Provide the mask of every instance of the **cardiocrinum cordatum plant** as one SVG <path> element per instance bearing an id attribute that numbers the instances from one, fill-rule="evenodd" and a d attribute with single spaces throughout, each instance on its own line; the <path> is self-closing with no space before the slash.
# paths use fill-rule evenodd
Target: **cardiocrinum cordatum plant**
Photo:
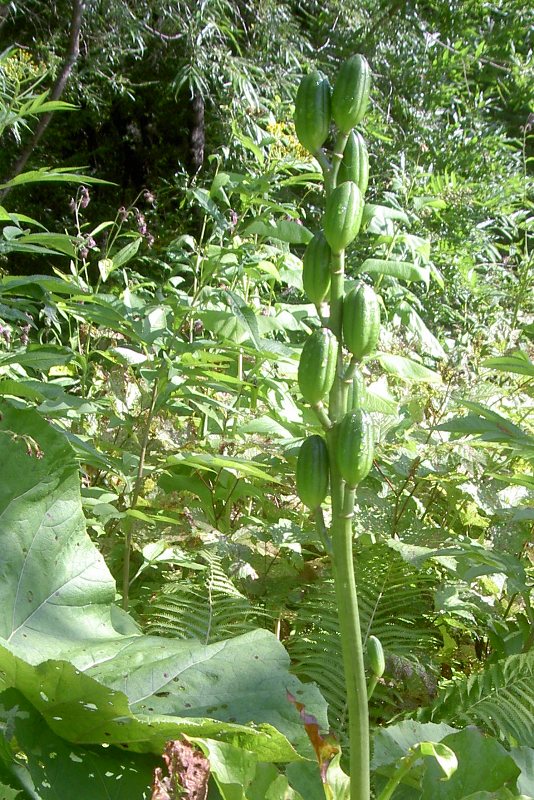
<path id="1" fill-rule="evenodd" d="M 368 152 L 363 138 L 355 128 L 363 119 L 369 100 L 371 77 L 369 65 L 362 55 L 354 55 L 342 64 L 333 88 L 322 73 L 314 71 L 303 78 L 296 97 L 295 126 L 300 143 L 318 160 L 324 174 L 325 204 L 322 228 L 308 244 L 303 261 L 303 285 L 308 298 L 315 304 L 321 324 L 305 342 L 299 365 L 298 380 L 303 399 L 313 407 L 324 430 L 324 435 L 311 435 L 302 443 L 297 462 L 297 489 L 300 499 L 314 514 L 318 532 L 332 560 L 337 599 L 349 719 L 351 800 L 370 800 L 368 699 L 384 669 L 384 658 L 380 642 L 374 637 L 369 638 L 367 649 L 372 675 L 367 686 L 353 559 L 353 520 L 356 488 L 371 470 L 374 453 L 373 422 L 364 409 L 365 383 L 358 365 L 375 351 L 380 331 L 380 302 L 373 288 L 363 281 L 345 293 L 345 251 L 359 233 L 364 212 L 364 196 L 368 182 Z M 328 531 L 322 507 L 329 492 L 331 500 L 331 523 Z M 331 155 L 323 147 L 329 136 L 332 120 L 337 128 Z"/>

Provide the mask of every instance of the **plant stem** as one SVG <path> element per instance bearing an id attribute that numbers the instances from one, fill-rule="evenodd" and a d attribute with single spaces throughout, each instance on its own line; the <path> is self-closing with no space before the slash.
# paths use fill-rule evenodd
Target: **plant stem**
<path id="1" fill-rule="evenodd" d="M 323 149 L 319 148 L 314 154 L 314 156 L 320 165 L 325 179 L 325 184 L 328 182 L 331 171 L 331 166 L 330 162 Z"/>
<path id="2" fill-rule="evenodd" d="M 331 172 L 330 176 L 331 182 L 331 188 L 335 187 L 337 183 L 337 177 L 339 168 L 342 161 L 345 147 L 350 134 L 339 132 L 337 136 L 332 161 Z"/>
<path id="3" fill-rule="evenodd" d="M 331 538 L 332 542 L 332 562 L 335 585 L 346 689 L 349 729 L 350 767 L 350 800 L 370 800 L 369 728 L 367 691 L 358 603 L 354 570 L 352 520 L 354 509 L 355 487 L 346 487 L 339 472 L 336 461 L 336 428 L 332 427 L 328 432 L 332 510 Z M 328 415 L 333 426 L 341 419 L 345 411 L 348 384 L 344 382 L 345 372 L 343 357 L 342 314 L 344 290 L 344 274 L 345 250 L 332 254 L 331 263 L 330 315 L 329 326 L 339 343 L 336 377 L 330 393 Z M 336 186 L 338 170 L 349 135 L 338 133 L 331 168 L 327 170 L 322 163 L 327 199 Z"/>
<path id="4" fill-rule="evenodd" d="M 156 377 L 152 387 L 151 399 L 146 422 L 141 448 L 137 473 L 131 500 L 130 509 L 135 509 L 141 490 L 144 474 L 144 466 L 150 433 L 150 429 L 154 414 L 157 396 L 158 380 Z M 126 518 L 125 527 L 124 555 L 123 568 L 123 587 L 122 608 L 127 611 L 129 600 L 130 570 L 130 562 L 132 538 L 133 518 Z"/>
<path id="5" fill-rule="evenodd" d="M 343 486 L 343 481 L 334 462 L 331 468 L 332 494 L 332 536 L 335 585 L 346 689 L 349 724 L 350 762 L 350 800 L 370 800 L 369 731 L 367 693 L 359 612 L 354 570 L 352 539 L 352 522 L 354 503 L 354 490 Z M 331 453 L 335 452 L 331 434 Z"/>
<path id="6" fill-rule="evenodd" d="M 322 402 L 313 405 L 313 409 L 317 416 L 321 424 L 326 431 L 330 430 L 333 424 L 329 417 L 327 412 Z"/>
<path id="7" fill-rule="evenodd" d="M 325 552 L 330 556 L 332 556 L 332 543 L 325 523 L 323 511 L 320 506 L 314 513 L 314 517 L 317 533 L 325 549 Z"/>
<path id="8" fill-rule="evenodd" d="M 344 291 L 344 270 L 345 252 L 344 250 L 339 253 L 333 253 L 331 261 L 331 272 L 330 321 L 329 327 L 341 342 L 342 303 Z"/>
<path id="9" fill-rule="evenodd" d="M 421 756 L 420 748 L 417 745 L 416 749 L 403 758 L 394 774 L 389 780 L 377 800 L 390 800 L 395 790 L 405 776 L 411 769 L 414 764 Z"/>

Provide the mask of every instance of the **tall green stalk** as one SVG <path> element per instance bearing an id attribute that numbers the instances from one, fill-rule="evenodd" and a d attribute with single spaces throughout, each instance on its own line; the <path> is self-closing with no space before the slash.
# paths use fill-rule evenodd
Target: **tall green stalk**
<path id="1" fill-rule="evenodd" d="M 312 405 L 326 434 L 326 444 L 320 445 L 321 437 L 311 437 L 302 448 L 297 466 L 297 486 L 301 498 L 314 513 L 319 536 L 326 545 L 333 566 L 348 709 L 350 761 L 350 800 L 370 800 L 370 785 L 368 695 L 354 566 L 352 526 L 356 487 L 369 470 L 372 462 L 372 431 L 370 422 L 359 409 L 347 408 L 348 391 L 358 362 L 375 348 L 379 328 L 378 301 L 369 287 L 359 298 L 353 292 L 348 305 L 345 296 L 345 249 L 358 233 L 362 217 L 368 166 L 366 147 L 360 153 L 367 161 L 355 163 L 353 126 L 359 124 L 367 105 L 370 81 L 369 67 L 363 56 L 354 56 L 342 65 L 332 93 L 324 75 L 313 71 L 301 81 L 296 101 L 295 124 L 300 143 L 314 154 L 323 171 L 326 202 L 323 233 L 314 237 L 304 261 L 306 292 L 317 308 L 322 327 L 312 335 L 305 347 L 299 368 L 299 383 L 303 398 Z M 331 113 L 339 128 L 330 160 L 323 148 L 330 128 Z M 321 507 L 330 484 L 332 514 L 330 532 L 326 529 Z M 349 342 L 344 342 L 345 316 L 356 323 L 348 325 Z M 352 155 L 345 160 L 344 155 L 348 142 L 352 141 Z M 359 326 L 359 305 L 366 305 Z M 351 353 L 348 365 L 343 345 Z M 328 448 L 327 461 L 322 456 L 323 448 Z M 325 795 L 331 796 L 330 789 L 325 786 Z"/>
<path id="2" fill-rule="evenodd" d="M 368 800 L 370 795 L 369 732 L 367 690 L 357 592 L 354 570 L 352 525 L 354 501 L 354 492 L 345 487 L 337 468 L 331 468 L 332 523 L 331 530 L 335 586 L 346 690 L 349 727 L 350 765 L 350 800 Z M 336 446 L 331 435 L 329 443 L 332 452 Z"/>
<path id="3" fill-rule="evenodd" d="M 336 464 L 336 444 L 335 431 L 331 428 L 328 438 L 328 446 L 330 457 L 330 478 L 332 513 L 331 531 L 332 551 L 331 559 L 333 567 L 347 699 L 349 731 L 351 791 L 351 800 L 366 800 L 370 797 L 369 732 L 367 690 L 354 566 L 352 522 L 354 513 L 354 491 L 346 487 Z M 338 423 L 345 411 L 344 366 L 342 348 L 342 311 L 344 291 L 344 268 L 345 250 L 332 255 L 331 267 L 330 317 L 329 326 L 338 339 L 340 346 L 335 380 L 329 398 L 329 416 L 333 424 Z"/>

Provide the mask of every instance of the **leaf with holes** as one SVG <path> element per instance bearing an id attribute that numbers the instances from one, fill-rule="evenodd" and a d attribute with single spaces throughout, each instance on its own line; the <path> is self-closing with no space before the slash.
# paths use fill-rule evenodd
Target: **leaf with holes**
<path id="1" fill-rule="evenodd" d="M 304 687 L 289 672 L 289 657 L 276 636 L 262 629 L 206 646 L 194 639 L 182 640 L 140 635 L 131 619 L 113 605 L 115 586 L 104 562 L 87 535 L 81 506 L 77 463 L 63 435 L 49 426 L 35 411 L 21 411 L 3 403 L 0 431 L 4 456 L 11 469 L 0 487 L 0 540 L 3 554 L 0 599 L 2 605 L 0 663 L 5 688 L 13 687 L 23 692 L 58 735 L 81 742 L 132 742 L 132 748 L 160 750 L 177 726 L 193 735 L 235 738 L 236 733 L 247 736 L 247 747 L 270 760 L 290 760 L 297 757 L 287 738 L 306 753 L 311 749 L 285 693 L 288 688 L 325 724 L 327 707 L 314 686 Z M 263 727 L 253 729 L 243 727 L 251 722 Z"/>

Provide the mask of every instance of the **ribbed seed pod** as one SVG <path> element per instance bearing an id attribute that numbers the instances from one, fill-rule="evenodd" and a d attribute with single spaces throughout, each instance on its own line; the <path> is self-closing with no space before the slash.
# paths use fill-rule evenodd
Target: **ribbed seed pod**
<path id="1" fill-rule="evenodd" d="M 357 410 L 363 408 L 363 404 L 366 392 L 365 380 L 360 370 L 356 370 L 348 390 L 347 403 L 347 411 Z"/>
<path id="2" fill-rule="evenodd" d="M 344 150 L 342 161 L 339 168 L 337 179 L 338 184 L 348 181 L 356 183 L 363 196 L 368 188 L 369 172 L 369 159 L 367 147 L 365 141 L 359 132 L 351 131 Z"/>
<path id="3" fill-rule="evenodd" d="M 301 144 L 313 155 L 323 144 L 328 136 L 331 119 L 331 89 L 327 78 L 320 71 L 313 71 L 302 79 L 298 89 L 296 98 L 294 120 L 297 136 Z"/>
<path id="4" fill-rule="evenodd" d="M 364 116 L 369 102 L 371 79 L 371 73 L 369 65 L 364 56 L 357 54 L 346 60 L 341 66 L 334 87 L 332 97 L 332 116 L 339 129 L 344 133 L 349 133 L 352 128 L 360 123 Z"/>
<path id="5" fill-rule="evenodd" d="M 329 480 L 329 459 L 327 445 L 323 438 L 318 435 L 313 435 L 304 440 L 300 448 L 297 461 L 296 476 L 297 492 L 301 501 L 312 510 L 317 509 L 324 500 L 328 492 Z"/>
<path id="6" fill-rule="evenodd" d="M 377 295 L 370 286 L 363 284 L 359 287 L 351 289 L 345 296 L 343 304 L 343 339 L 347 348 L 358 361 L 375 350 L 380 331 L 380 305 Z"/>
<path id="7" fill-rule="evenodd" d="M 304 400 L 312 405 L 319 403 L 331 389 L 335 378 L 338 347 L 338 340 L 331 330 L 323 327 L 314 331 L 308 338 L 305 343 L 302 351 L 298 369 L 298 382 Z"/>
<path id="8" fill-rule="evenodd" d="M 342 477 L 349 487 L 356 487 L 368 474 L 372 465 L 374 453 L 374 440 L 372 419 L 364 412 L 359 409 L 346 413 L 339 424 L 336 439 L 336 457 L 339 470 Z"/>
<path id="9" fill-rule="evenodd" d="M 324 218 L 324 235 L 333 252 L 338 254 L 351 243 L 357 235 L 360 229 L 364 204 L 363 197 L 357 185 L 351 181 L 339 184 L 333 191 L 327 200 Z"/>
<path id="10" fill-rule="evenodd" d="M 313 238 L 307 246 L 303 259 L 303 288 L 311 302 L 319 306 L 328 296 L 330 288 L 331 278 L 330 271 L 331 249 L 325 238 L 323 233 L 319 232 Z"/>

